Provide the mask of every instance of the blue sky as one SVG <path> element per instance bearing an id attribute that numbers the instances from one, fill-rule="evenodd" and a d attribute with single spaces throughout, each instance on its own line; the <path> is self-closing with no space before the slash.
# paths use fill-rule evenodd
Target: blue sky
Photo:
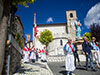
<path id="1" fill-rule="evenodd" d="M 91 19 L 90 21 L 91 17 L 91 13 L 93 15 L 95 14 L 96 16 L 97 12 L 94 12 L 94 14 L 92 13 L 94 10 L 95 8 L 99 13 L 99 7 L 98 10 L 96 9 L 100 4 L 100 0 L 36 0 L 34 3 L 29 5 L 29 8 L 25 8 L 24 6 L 19 5 L 18 8 L 18 12 L 17 10 L 16 15 L 19 15 L 21 19 L 22 23 L 24 27 L 24 33 L 26 34 L 30 34 L 31 36 L 31 41 L 32 39 L 32 35 L 33 31 L 32 30 L 33 26 L 32 26 L 34 23 L 34 12 L 36 12 L 36 16 L 37 24 L 45 24 L 49 23 L 47 21 L 49 18 L 50 20 L 49 24 L 50 23 L 65 23 L 66 21 L 65 11 L 70 10 L 76 10 L 77 14 L 77 16 L 81 22 L 82 24 L 82 34 L 84 34 L 84 33 L 89 31 L 88 26 L 91 22 L 90 23 Z M 96 7 L 94 8 L 92 10 L 92 7 Z M 98 12 L 99 16 L 100 18 L 100 15 Z M 94 18 L 93 21 L 95 21 Z M 84 20 L 85 18 L 85 22 Z M 100 20 L 99 21 L 100 23 Z M 25 37 L 26 39 L 26 36 Z"/>

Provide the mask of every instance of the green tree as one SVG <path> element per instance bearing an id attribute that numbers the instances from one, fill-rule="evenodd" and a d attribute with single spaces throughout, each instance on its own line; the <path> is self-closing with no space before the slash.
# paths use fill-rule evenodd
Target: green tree
<path id="1" fill-rule="evenodd" d="M 91 41 L 92 34 L 89 32 L 87 32 L 83 34 L 83 37 L 87 37 L 88 40 Z"/>
<path id="2" fill-rule="evenodd" d="M 13 2 L 11 2 L 15 5 L 19 5 L 18 4 L 22 5 L 26 7 L 29 7 L 28 4 L 34 3 L 35 0 L 13 0 Z"/>
<path id="3" fill-rule="evenodd" d="M 52 32 L 46 29 L 42 32 L 40 32 L 40 34 L 39 41 L 43 44 L 47 46 L 48 46 L 49 43 L 53 41 L 53 39 Z"/>
<path id="4" fill-rule="evenodd" d="M 91 24 L 90 31 L 92 35 L 92 37 L 95 37 L 97 42 L 98 40 L 100 43 L 100 24 L 93 24 L 92 26 Z"/>
<path id="5" fill-rule="evenodd" d="M 16 34 L 16 40 L 18 44 L 21 48 L 23 48 L 21 40 L 21 36 L 19 32 Z"/>

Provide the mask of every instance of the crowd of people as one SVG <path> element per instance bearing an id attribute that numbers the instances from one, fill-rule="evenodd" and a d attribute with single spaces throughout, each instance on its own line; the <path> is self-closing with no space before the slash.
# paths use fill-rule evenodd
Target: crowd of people
<path id="1" fill-rule="evenodd" d="M 82 49 L 86 57 L 86 70 L 88 70 L 88 58 L 90 60 L 90 64 L 92 71 L 96 71 L 95 68 L 93 61 L 93 59 L 94 59 L 98 68 L 100 68 L 100 49 L 98 45 L 100 44 L 97 42 L 96 43 L 96 38 L 94 37 L 92 37 L 92 41 L 88 41 L 88 40 L 85 36 L 84 39 L 83 37 L 84 41 L 82 45 Z M 76 57 L 78 59 L 78 63 L 81 67 L 79 56 L 77 52 L 78 48 L 77 50 L 77 45 L 73 44 L 72 43 L 72 39 L 69 38 L 67 43 L 65 44 L 64 49 L 64 54 L 66 55 L 66 59 L 65 64 L 67 75 L 74 75 L 74 73 L 73 73 L 76 67 Z M 38 58 L 41 57 L 41 62 L 47 62 L 47 60 L 46 56 L 48 53 L 48 51 L 45 46 L 42 50 L 34 47 L 34 45 L 30 50 L 27 46 L 27 44 L 23 49 L 23 55 L 24 63 L 32 62 L 33 63 L 36 61 L 38 61 Z"/>
<path id="2" fill-rule="evenodd" d="M 27 46 L 27 43 L 23 49 L 23 57 L 24 63 L 29 63 L 30 62 L 35 63 L 35 61 L 38 61 L 39 56 L 41 58 L 41 62 L 47 62 L 47 58 L 46 57 L 47 53 L 46 49 L 47 50 L 45 46 L 42 50 L 34 47 L 34 45 L 30 50 Z"/>
<path id="3" fill-rule="evenodd" d="M 96 38 L 94 37 L 92 37 L 92 41 L 87 41 L 89 40 L 85 37 L 84 36 L 84 41 L 82 45 L 83 51 L 85 53 L 86 59 L 86 70 L 88 70 L 88 58 L 90 61 L 90 63 L 92 71 L 96 71 L 95 68 L 93 61 L 93 59 L 94 59 L 96 63 L 98 68 L 100 68 L 100 64 L 99 66 L 100 62 L 100 49 L 98 45 L 98 42 L 94 42 L 96 41 Z M 76 67 L 76 57 L 78 60 L 79 65 L 81 65 L 80 62 L 79 57 L 77 52 L 77 48 L 75 44 L 74 46 L 72 43 L 72 39 L 69 38 L 67 43 L 65 44 L 64 48 L 64 52 L 66 56 L 65 67 L 66 67 L 66 71 L 67 75 L 74 75 L 74 73 L 73 73 Z"/>

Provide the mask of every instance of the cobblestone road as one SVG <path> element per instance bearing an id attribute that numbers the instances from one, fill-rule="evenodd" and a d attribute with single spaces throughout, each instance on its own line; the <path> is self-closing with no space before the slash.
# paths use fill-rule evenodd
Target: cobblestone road
<path id="1" fill-rule="evenodd" d="M 66 72 L 65 69 L 65 63 L 63 62 L 48 62 L 48 64 L 50 68 L 54 74 L 55 75 L 66 75 L 65 72 Z M 85 62 L 82 62 L 82 66 L 77 66 L 75 72 L 74 71 L 75 75 L 100 75 L 100 69 L 98 69 L 95 65 L 96 71 L 97 72 L 93 72 L 89 67 L 89 70 L 87 72 L 85 69 Z"/>
<path id="2" fill-rule="evenodd" d="M 24 64 L 23 60 L 22 59 L 21 66 L 16 72 L 14 75 L 53 75 L 51 71 L 46 62 L 44 63 L 39 60 L 39 61 L 34 63 L 30 63 Z"/>

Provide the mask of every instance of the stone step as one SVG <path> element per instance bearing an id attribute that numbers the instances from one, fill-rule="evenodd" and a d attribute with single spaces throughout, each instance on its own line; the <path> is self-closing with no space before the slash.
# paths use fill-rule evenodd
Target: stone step
<path id="1" fill-rule="evenodd" d="M 65 61 L 65 56 L 53 56 L 55 57 L 51 56 L 52 57 L 48 56 L 47 59 L 48 62 L 60 62 Z"/>
<path id="2" fill-rule="evenodd" d="M 60 62 L 65 61 L 65 58 L 67 57 L 63 56 L 47 56 L 47 61 L 50 62 Z M 84 54 L 80 54 L 79 57 L 80 61 L 86 61 L 86 58 Z M 76 61 L 77 61 L 77 60 L 76 59 Z"/>

